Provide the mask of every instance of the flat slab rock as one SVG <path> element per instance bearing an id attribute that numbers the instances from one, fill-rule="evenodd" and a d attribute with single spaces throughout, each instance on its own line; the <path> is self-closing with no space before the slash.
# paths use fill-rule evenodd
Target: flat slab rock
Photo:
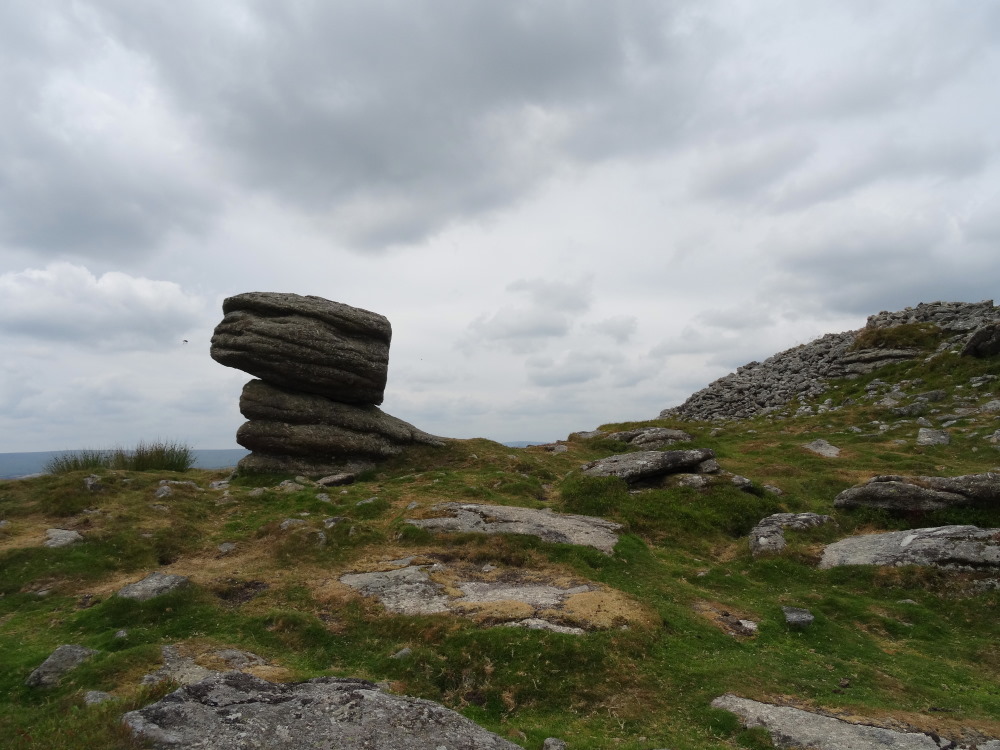
<path id="1" fill-rule="evenodd" d="M 406 523 L 431 530 L 496 534 L 524 534 L 538 537 L 549 542 L 573 544 L 592 547 L 610 555 L 618 539 L 616 532 L 623 527 L 619 524 L 596 517 L 568 514 L 557 514 L 548 509 L 540 510 L 519 507 L 453 503 L 445 503 L 434 506 L 433 510 L 447 512 L 449 516 L 425 519 L 408 519 Z"/>
<path id="2" fill-rule="evenodd" d="M 145 601 L 154 597 L 168 593 L 188 583 L 189 579 L 185 576 L 170 574 L 165 574 L 157 571 L 150 574 L 143 579 L 125 586 L 116 593 L 121 597 L 141 601 Z"/>
<path id="3" fill-rule="evenodd" d="M 340 750 L 430 750 L 443 747 L 449 750 L 519 750 L 518 746 L 488 731 L 460 715 L 431 701 L 383 693 L 373 684 L 364 680 L 323 677 L 299 683 L 273 683 L 242 673 L 232 672 L 213 676 L 173 692 L 150 706 L 124 714 L 123 722 L 133 732 L 159 749 L 266 750 L 299 750 L 303 748 L 336 748 Z"/>
<path id="4" fill-rule="evenodd" d="M 390 612 L 411 615 L 448 613 L 481 620 L 489 624 L 524 627 L 578 635 L 586 630 L 567 622 L 607 628 L 613 621 L 595 623 L 575 608 L 574 596 L 587 595 L 583 612 L 595 611 L 614 612 L 620 606 L 619 597 L 593 584 L 578 579 L 555 581 L 540 575 L 490 566 L 480 569 L 460 564 L 412 564 L 412 557 L 386 563 L 382 566 L 396 565 L 394 569 L 344 574 L 339 580 L 364 595 L 374 597 Z M 622 615 L 623 622 L 629 619 Z"/>
<path id="5" fill-rule="evenodd" d="M 835 507 L 847 508 L 868 507 L 902 512 L 936 510 L 952 507 L 1000 507 L 1000 474 L 991 472 L 953 477 L 941 477 L 886 475 L 876 476 L 864 483 L 850 488 L 838 494 L 834 501 Z"/>
<path id="6" fill-rule="evenodd" d="M 712 707 L 729 711 L 739 716 L 745 728 L 762 727 L 768 730 L 775 745 L 782 748 L 813 748 L 817 750 L 939 750 L 945 747 L 961 750 L 972 750 L 972 745 L 949 744 L 949 740 L 920 732 L 903 732 L 865 724 L 857 724 L 792 707 L 769 704 L 727 694 L 713 700 Z M 991 740 L 974 745 L 979 750 L 1000 750 L 1000 741 Z"/>
<path id="7" fill-rule="evenodd" d="M 984 529 L 969 525 L 955 525 L 850 537 L 826 546 L 819 564 L 820 569 L 846 565 L 867 565 L 890 566 L 919 565 L 945 568 L 981 570 L 1000 567 L 1000 529 Z"/>
<path id="8" fill-rule="evenodd" d="M 706 461 L 714 458 L 714 452 L 709 449 L 692 449 L 688 450 L 657 451 L 653 450 L 614 455 L 585 464 L 580 468 L 584 475 L 596 477 L 618 477 L 629 483 L 647 480 L 691 469 Z"/>

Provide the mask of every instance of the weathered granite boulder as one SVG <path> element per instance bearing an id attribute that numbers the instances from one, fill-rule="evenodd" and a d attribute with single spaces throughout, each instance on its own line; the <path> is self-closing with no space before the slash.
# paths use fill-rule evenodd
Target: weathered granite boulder
<path id="1" fill-rule="evenodd" d="M 694 468 L 703 462 L 714 458 L 714 452 L 709 449 L 692 449 L 688 450 L 658 451 L 643 451 L 614 455 L 585 464 L 580 468 L 583 474 L 594 477 L 618 477 L 630 483 L 645 481 Z"/>
<path id="2" fill-rule="evenodd" d="M 840 449 L 824 439 L 817 439 L 803 445 L 802 447 L 811 452 L 817 455 L 828 458 L 837 458 L 840 454 Z"/>
<path id="3" fill-rule="evenodd" d="M 259 380 L 252 380 L 244 387 L 240 402 L 241 411 L 250 420 L 240 427 L 237 433 L 237 443 L 260 455 L 240 463 L 242 470 L 267 460 L 270 470 L 297 471 L 331 473 L 337 468 L 357 466 L 398 455 L 405 447 L 417 443 L 441 445 L 441 440 L 381 411 L 377 406 L 341 403 L 318 395 L 288 391 Z"/>
<path id="4" fill-rule="evenodd" d="M 767 553 L 778 553 L 787 545 L 783 529 L 804 530 L 815 527 L 834 521 L 830 516 L 807 512 L 801 513 L 779 513 L 770 515 L 761 520 L 751 531 L 749 537 L 750 552 L 755 556 Z"/>
<path id="5" fill-rule="evenodd" d="M 820 569 L 846 565 L 866 565 L 889 566 L 918 565 L 946 568 L 979 570 L 1000 568 L 1000 529 L 984 529 L 969 525 L 955 525 L 850 537 L 826 546 L 819 564 Z"/>
<path id="6" fill-rule="evenodd" d="M 983 473 L 949 478 L 945 477 L 910 477 L 895 475 L 882 475 L 874 477 L 863 484 L 844 490 L 834 500 L 835 507 L 844 508 L 868 507 L 901 512 L 938 510 L 950 507 L 1000 507 L 1000 473 Z"/>
<path id="7" fill-rule="evenodd" d="M 173 574 L 166 574 L 156 571 L 138 581 L 126 585 L 117 592 L 118 596 L 139 601 L 146 601 L 150 599 L 173 591 L 189 583 L 189 579 L 184 576 Z"/>
<path id="8" fill-rule="evenodd" d="M 610 433 L 606 438 L 649 449 L 662 448 L 678 442 L 686 442 L 693 439 L 691 435 L 681 430 L 661 427 L 648 427 Z"/>
<path id="9" fill-rule="evenodd" d="M 993 356 L 1000 353 L 1000 323 L 990 323 L 975 330 L 961 351 L 962 356 L 984 357 Z"/>
<path id="10" fill-rule="evenodd" d="M 64 675 L 98 653 L 96 650 L 73 644 L 59 645 L 39 667 L 32 671 L 25 682 L 28 687 L 51 687 L 56 686 Z"/>
<path id="11" fill-rule="evenodd" d="M 250 292 L 225 299 L 223 306 L 224 318 L 216 328 L 211 342 L 211 357 L 224 365 L 240 369 L 280 387 L 315 394 L 346 403 L 381 404 L 386 383 L 391 327 L 387 319 L 375 313 L 318 297 L 284 293 Z"/>
<path id="12" fill-rule="evenodd" d="M 775 746 L 782 748 L 812 748 L 820 750 L 939 750 L 945 747 L 957 750 L 1000 750 L 1000 741 L 992 740 L 974 745 L 961 745 L 948 739 L 917 731 L 898 731 L 863 723 L 854 723 L 788 706 L 768 704 L 727 694 L 712 701 L 712 707 L 729 711 L 739 716 L 744 727 L 765 727 L 770 734 Z"/>
<path id="13" fill-rule="evenodd" d="M 424 750 L 443 747 L 453 750 L 519 750 L 518 746 L 482 728 L 462 716 L 431 701 L 382 693 L 374 684 L 363 680 L 323 677 L 299 683 L 271 683 L 244 673 L 228 672 L 183 687 L 150 706 L 124 714 L 123 723 L 142 739 L 152 742 L 155 748 L 211 748 L 215 750 L 297 750 L 308 747 L 344 750 L 366 750 L 370 748 L 392 748 L 396 750 Z"/>

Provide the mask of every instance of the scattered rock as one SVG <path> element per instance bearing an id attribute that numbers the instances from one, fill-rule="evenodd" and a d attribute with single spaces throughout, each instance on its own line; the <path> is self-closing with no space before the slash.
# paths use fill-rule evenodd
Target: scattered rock
<path id="1" fill-rule="evenodd" d="M 581 628 L 559 625 L 540 618 L 526 618 L 526 619 L 504 623 L 504 626 L 523 628 L 533 630 L 543 630 L 572 635 L 581 635 L 586 632 Z"/>
<path id="2" fill-rule="evenodd" d="M 584 475 L 596 477 L 618 477 L 630 483 L 650 480 L 696 467 L 703 462 L 714 458 L 714 452 L 708 449 L 693 449 L 689 450 L 657 451 L 643 451 L 614 455 L 585 464 L 580 468 Z"/>
<path id="3" fill-rule="evenodd" d="M 352 484 L 356 479 L 356 474 L 350 473 L 338 473 L 323 477 L 317 480 L 317 484 L 326 487 L 340 486 Z"/>
<path id="4" fill-rule="evenodd" d="M 95 705 L 107 702 L 116 699 L 112 694 L 102 691 L 92 690 L 86 692 L 84 695 L 84 703 L 87 705 Z"/>
<path id="5" fill-rule="evenodd" d="M 158 499 L 162 499 L 171 496 L 173 493 L 173 489 L 168 485 L 160 485 L 154 493 L 154 497 Z"/>
<path id="6" fill-rule="evenodd" d="M 961 750 L 972 750 L 969 746 L 958 744 L 920 732 L 901 732 L 867 724 L 857 724 L 787 706 L 772 705 L 727 694 L 712 701 L 712 707 L 729 711 L 739 716 L 745 728 L 762 727 L 767 729 L 775 745 L 782 748 L 800 747 L 818 750 L 938 750 L 945 747 Z M 1000 742 L 991 741 L 977 744 L 979 750 L 1000 750 Z M 944 740 L 940 745 L 938 739 Z"/>
<path id="7" fill-rule="evenodd" d="M 647 427 L 607 434 L 608 439 L 614 440 L 638 447 L 649 449 L 656 449 L 668 446 L 678 442 L 687 442 L 693 439 L 691 435 L 681 430 L 659 427 Z"/>
<path id="8" fill-rule="evenodd" d="M 117 592 L 118 596 L 139 601 L 144 601 L 173 591 L 189 583 L 189 579 L 185 576 L 153 572 L 141 580 L 127 585 Z"/>
<path id="9" fill-rule="evenodd" d="M 336 516 L 323 519 L 322 523 L 326 529 L 332 528 L 342 523 L 350 520 L 349 518 L 342 516 Z"/>
<path id="10" fill-rule="evenodd" d="M 279 529 L 282 531 L 287 531 L 291 529 L 303 527 L 307 525 L 307 521 L 300 519 L 284 519 L 279 525 Z"/>
<path id="11" fill-rule="evenodd" d="M 103 491 L 104 487 L 100 480 L 101 478 L 96 475 L 91 475 L 83 479 L 85 489 L 91 492 Z"/>
<path id="12" fill-rule="evenodd" d="M 567 746 L 566 742 L 558 738 L 551 737 L 545 739 L 543 743 L 542 750 L 567 750 Z"/>
<path id="13" fill-rule="evenodd" d="M 993 356 L 1000 353 L 1000 323 L 990 323 L 975 330 L 960 352 L 964 356 L 970 356 L 979 358 Z"/>
<path id="14" fill-rule="evenodd" d="M 236 550 L 236 544 L 231 542 L 225 542 L 218 545 L 217 549 L 220 556 L 225 556 Z"/>
<path id="15" fill-rule="evenodd" d="M 198 683 L 180 688 L 160 701 L 123 717 L 124 724 L 141 738 L 152 742 L 156 748 L 209 747 L 219 750 L 235 750 L 247 747 L 247 737 L 253 737 L 255 746 L 277 750 L 297 750 L 304 747 L 327 747 L 342 750 L 362 750 L 366 748 L 392 748 L 396 750 L 425 750 L 429 748 L 476 748 L 480 750 L 520 750 L 517 746 L 485 730 L 456 713 L 427 700 L 384 694 L 372 683 L 362 680 L 322 677 L 300 683 L 271 683 L 243 673 L 215 674 Z"/>
<path id="16" fill-rule="evenodd" d="M 49 548 L 59 548 L 67 546 L 83 540 L 83 536 L 74 530 L 56 529 L 47 529 L 46 534 L 47 538 L 43 545 Z"/>
<path id="17" fill-rule="evenodd" d="M 804 530 L 816 527 L 833 521 L 831 516 L 805 512 L 803 513 L 779 513 L 771 515 L 761 520 L 749 534 L 749 543 L 752 554 L 756 556 L 766 553 L 777 553 L 784 549 L 786 542 L 783 529 Z"/>
<path id="18" fill-rule="evenodd" d="M 408 647 L 404 647 L 404 648 L 398 651 L 389 657 L 392 659 L 402 659 L 408 657 L 412 653 L 412 649 Z"/>
<path id="19" fill-rule="evenodd" d="M 24 684 L 30 687 L 52 687 L 58 685 L 64 675 L 98 653 L 96 650 L 73 644 L 67 644 L 58 646 L 27 678 Z"/>
<path id="20" fill-rule="evenodd" d="M 786 624 L 792 627 L 799 628 L 805 628 L 813 624 L 815 617 L 808 609 L 786 606 L 782 606 Z"/>
<path id="21" fill-rule="evenodd" d="M 949 478 L 945 477 L 910 477 L 895 475 L 882 475 L 874 477 L 863 484 L 844 490 L 834 500 L 835 507 L 842 508 L 869 507 L 901 512 L 938 510 L 950 507 L 974 507 L 993 508 L 1000 507 L 1000 474 L 990 472 Z"/>
<path id="22" fill-rule="evenodd" d="M 490 534 L 524 534 L 538 537 L 546 541 L 559 543 L 574 544 L 593 547 L 607 554 L 611 554 L 618 539 L 616 532 L 623 527 L 619 524 L 595 517 L 555 513 L 549 509 L 539 510 L 517 507 L 451 503 L 435 505 L 433 510 L 448 512 L 449 516 L 425 519 L 408 519 L 407 523 L 418 527 L 441 531 L 474 532 Z"/>
<path id="23" fill-rule="evenodd" d="M 809 443 L 804 444 L 802 447 L 811 452 L 826 458 L 837 458 L 840 454 L 840 449 L 823 439 L 817 439 Z"/>
<path id="24" fill-rule="evenodd" d="M 944 430 L 937 430 L 924 427 L 919 429 L 916 441 L 917 445 L 923 446 L 946 445 L 950 444 L 950 436 L 948 432 Z"/>
<path id="25" fill-rule="evenodd" d="M 850 537 L 827 546 L 819 564 L 820 569 L 844 565 L 870 565 L 887 566 L 920 565 L 948 568 L 981 570 L 1000 567 L 1000 529 L 983 529 L 969 525 L 955 525 Z"/>

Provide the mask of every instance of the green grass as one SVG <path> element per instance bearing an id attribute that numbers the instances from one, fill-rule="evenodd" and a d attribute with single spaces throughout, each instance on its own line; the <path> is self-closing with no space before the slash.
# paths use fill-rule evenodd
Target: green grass
<path id="1" fill-rule="evenodd" d="M 133 471 L 157 471 L 161 470 L 183 472 L 188 470 L 194 465 L 194 454 L 189 446 L 177 442 L 156 441 L 139 443 L 133 448 L 118 447 L 108 450 L 95 450 L 87 449 L 54 457 L 45 465 L 45 472 L 53 474 L 62 474 L 86 470 L 111 469 Z"/>
<path id="2" fill-rule="evenodd" d="M 872 380 L 924 382 L 906 387 L 908 394 L 943 388 L 949 396 L 927 407 L 946 413 L 967 398 L 978 404 L 998 396 L 995 384 L 971 390 L 970 377 L 1000 373 L 1000 358 L 976 360 L 943 353 L 928 362 L 897 363 L 857 379 L 832 382 L 825 395 L 844 408 L 810 417 L 707 424 L 662 420 L 614 425 L 615 430 L 650 425 L 681 428 L 695 436 L 690 446 L 714 449 L 722 468 L 753 480 L 753 492 L 743 492 L 723 480 L 710 489 L 656 488 L 634 492 L 620 480 L 583 477 L 580 465 L 630 447 L 600 439 L 569 441 L 567 453 L 512 449 L 487 440 L 452 441 L 444 448 L 418 447 L 343 488 L 277 489 L 284 476 L 239 477 L 227 495 L 178 486 L 168 498 L 153 497 L 160 481 L 179 469 L 77 464 L 58 474 L 0 484 L 0 587 L 0 737 L 16 750 L 137 747 L 120 726 L 120 713 L 153 701 L 168 688 L 141 688 L 139 678 L 158 667 L 161 646 L 176 643 L 247 649 L 285 669 L 289 680 L 330 674 L 388 681 L 400 692 L 441 702 L 526 748 L 539 749 L 547 736 L 562 736 L 574 750 L 771 748 L 765 731 L 743 729 L 731 714 L 709 708 L 712 699 L 728 691 L 760 700 L 790 695 L 819 707 L 875 717 L 893 712 L 1000 732 L 999 593 L 974 588 L 982 574 L 911 567 L 816 569 L 821 546 L 853 533 L 965 522 L 1000 529 L 1000 508 L 903 515 L 832 507 L 837 492 L 879 473 L 958 475 L 1000 467 L 1000 453 L 983 439 L 1000 426 L 994 415 L 971 415 L 952 428 L 952 445 L 921 449 L 913 444 L 917 428 L 867 397 Z M 337 588 L 338 575 L 389 555 L 431 555 L 442 561 L 556 570 L 618 590 L 648 609 L 647 625 L 575 636 L 477 625 L 473 621 L 445 615 L 399 616 Z M 613 555 L 525 536 L 439 535 L 405 524 L 411 503 L 422 509 L 448 501 L 506 504 L 607 517 L 625 526 Z M 761 517 L 784 510 L 832 514 L 837 524 L 787 534 L 788 546 L 782 555 L 753 559 L 745 535 Z M 25 688 L 25 676 L 61 643 L 78 643 L 101 651 L 51 691 Z M 196 585 L 144 604 L 113 597 L 114 587 L 158 569 L 191 573 Z M 755 638 L 733 638 L 695 608 L 708 603 L 760 623 Z M 60 550 L 41 547 L 44 528 L 79 529 L 85 541 Z M 782 605 L 808 607 L 817 619 L 806 631 L 790 630 L 783 621 Z M 839 459 L 815 457 L 801 446 L 821 436 L 843 449 Z M 81 695 L 90 689 L 111 690 L 120 700 L 110 705 L 84 707 Z M 191 469 L 186 476 L 203 488 L 222 474 Z M 307 522 L 293 531 L 279 529 L 287 517 Z M 234 541 L 237 551 L 223 558 L 216 545 Z M 97 473 L 102 489 L 88 490 L 83 478 Z M 321 521 L 333 515 L 347 520 L 327 530 Z M 413 649 L 409 659 L 389 658 L 404 646 Z"/>

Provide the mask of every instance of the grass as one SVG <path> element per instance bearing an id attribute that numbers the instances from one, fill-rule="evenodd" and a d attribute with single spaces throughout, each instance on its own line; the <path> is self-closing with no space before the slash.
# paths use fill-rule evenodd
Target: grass
<path id="1" fill-rule="evenodd" d="M 526 748 L 537 750 L 547 736 L 562 736 L 574 750 L 671 748 L 677 750 L 772 747 L 766 731 L 743 729 L 731 714 L 709 708 L 712 699 L 728 691 L 759 700 L 793 697 L 803 704 L 868 717 L 890 717 L 947 735 L 969 728 L 1000 737 L 1000 594 L 975 586 L 986 574 L 913 568 L 815 568 L 822 546 L 850 534 L 959 522 L 1000 529 L 1000 508 L 904 516 L 833 508 L 837 492 L 879 473 L 954 475 L 988 471 L 1000 465 L 1000 454 L 984 437 L 1000 427 L 994 415 L 970 414 L 953 426 L 951 446 L 915 447 L 916 424 L 879 405 L 868 389 L 877 378 L 912 394 L 943 388 L 948 397 L 927 405 L 928 419 L 997 397 L 994 383 L 973 390 L 969 378 L 1000 373 L 1000 358 L 976 360 L 943 354 L 927 362 L 899 362 L 857 379 L 834 382 L 823 396 L 845 406 L 829 413 L 792 419 L 768 418 L 718 424 L 663 420 L 607 426 L 616 429 L 653 425 L 684 429 L 695 437 L 688 446 L 714 449 L 722 468 L 753 480 L 752 493 L 721 482 L 709 489 L 653 488 L 635 492 L 619 480 L 584 477 L 578 470 L 586 462 L 630 448 L 606 439 L 568 440 L 566 453 L 510 448 L 485 440 L 452 441 L 444 448 L 418 447 L 343 488 L 280 490 L 282 476 L 237 478 L 225 491 L 204 489 L 224 473 L 191 469 L 185 475 L 202 489 L 178 485 L 166 499 L 153 494 L 178 468 L 79 463 L 47 476 L 0 483 L 0 664 L 0 736 L 15 749 L 136 748 L 120 724 L 121 712 L 153 701 L 169 687 L 141 687 L 141 676 L 158 668 L 161 646 L 178 643 L 196 654 L 224 647 L 249 650 L 267 659 L 289 680 L 336 674 L 389 682 L 398 692 L 441 702 Z M 414 555 L 481 566 L 505 565 L 578 577 L 615 589 L 648 611 L 646 624 L 573 636 L 508 628 L 483 628 L 471 620 L 445 615 L 397 616 L 341 587 L 338 575 L 378 560 Z M 624 525 L 615 554 L 518 535 L 436 534 L 404 524 L 404 519 L 450 501 L 515 505 L 606 517 Z M 784 554 L 756 559 L 749 555 L 746 533 L 762 517 L 777 511 L 812 511 L 833 515 L 837 525 L 790 533 Z M 101 651 L 51 691 L 25 688 L 25 676 L 61 643 L 78 643 Z M 112 596 L 115 589 L 156 569 L 191 576 L 194 586 L 142 604 Z M 761 625 L 756 638 L 733 637 L 704 613 L 710 606 L 751 618 Z M 78 529 L 85 542 L 58 550 L 41 547 L 45 528 Z M 810 629 L 794 632 L 783 623 L 783 605 L 809 608 L 817 619 Z M 819 437 L 843 449 L 839 459 L 821 459 L 801 447 Z M 111 691 L 116 702 L 85 707 L 81 695 L 91 689 Z M 83 479 L 97 473 L 101 488 L 89 490 Z M 280 529 L 289 517 L 306 521 L 296 529 Z M 222 541 L 237 545 L 229 555 L 218 552 Z M 405 646 L 412 650 L 407 659 L 389 658 Z M 322 521 L 335 516 L 345 520 L 329 528 Z"/>
<path id="2" fill-rule="evenodd" d="M 78 471 L 91 471 L 99 469 L 111 469 L 133 471 L 169 471 L 186 472 L 194 465 L 194 452 L 189 446 L 177 442 L 155 441 L 153 442 L 139 442 L 135 447 L 130 449 L 119 447 L 107 450 L 98 450 L 86 449 L 53 457 L 45 466 L 45 473 L 62 474 Z"/>

